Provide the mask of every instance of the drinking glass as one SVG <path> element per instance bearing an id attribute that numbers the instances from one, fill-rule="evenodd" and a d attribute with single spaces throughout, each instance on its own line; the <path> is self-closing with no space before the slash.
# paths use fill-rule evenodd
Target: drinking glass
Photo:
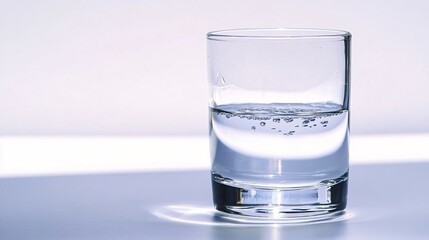
<path id="1" fill-rule="evenodd" d="M 345 209 L 347 203 L 349 114 L 350 73 L 350 48 L 351 34 L 347 31 L 316 29 L 240 29 L 215 31 L 207 33 L 210 128 L 209 134 L 212 165 L 212 189 L 215 208 L 223 212 L 254 217 L 297 219 L 325 216 Z"/>

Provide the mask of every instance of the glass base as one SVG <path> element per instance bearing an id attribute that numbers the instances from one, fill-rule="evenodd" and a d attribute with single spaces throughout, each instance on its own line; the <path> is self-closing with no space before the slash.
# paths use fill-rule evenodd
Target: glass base
<path id="1" fill-rule="evenodd" d="M 328 216 L 334 213 L 345 209 L 347 202 L 347 192 L 348 178 L 346 172 L 342 177 L 335 179 L 322 181 L 322 182 L 308 186 L 273 188 L 265 187 L 256 187 L 239 183 L 216 174 L 212 174 L 213 201 L 216 209 L 226 213 L 255 217 L 291 219 L 299 218 Z"/>

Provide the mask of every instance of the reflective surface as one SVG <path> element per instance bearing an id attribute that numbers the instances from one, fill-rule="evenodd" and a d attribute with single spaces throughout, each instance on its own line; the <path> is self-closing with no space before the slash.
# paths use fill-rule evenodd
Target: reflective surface
<path id="1" fill-rule="evenodd" d="M 273 222 L 238 221 L 213 210 L 210 192 L 210 171 L 90 175 L 26 178 L 8 178 L 0 179 L 0 239 L 165 239 L 352 239 L 429 239 L 429 229 L 426 224 L 429 217 L 429 194 L 426 190 L 429 170 L 429 163 L 404 164 L 350 166 L 349 205 L 344 215 L 331 219 L 331 221 L 302 224 L 285 224 Z"/>

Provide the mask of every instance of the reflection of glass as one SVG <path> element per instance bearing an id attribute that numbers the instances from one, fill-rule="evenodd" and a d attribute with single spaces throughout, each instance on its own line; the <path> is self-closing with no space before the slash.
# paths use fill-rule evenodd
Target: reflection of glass
<path id="1" fill-rule="evenodd" d="M 188 205 L 170 205 L 158 207 L 152 210 L 152 214 L 162 219 L 173 222 L 177 222 L 191 224 L 211 226 L 231 227 L 244 227 L 267 226 L 277 226 L 280 224 L 286 226 L 300 226 L 324 223 L 330 223 L 342 221 L 349 219 L 354 216 L 349 212 L 346 214 L 342 211 L 329 215 L 329 217 L 322 216 L 309 219 L 295 218 L 296 219 L 256 218 L 227 214 L 216 211 L 208 206 Z"/>
<path id="2" fill-rule="evenodd" d="M 325 214 L 345 209 L 346 204 L 348 169 L 349 98 L 349 55 L 351 35 L 347 32 L 332 30 L 302 29 L 244 29 L 212 32 L 208 34 L 208 72 L 210 91 L 210 137 L 212 164 L 212 180 L 214 204 L 219 211 L 251 216 L 282 218 L 299 218 Z"/>

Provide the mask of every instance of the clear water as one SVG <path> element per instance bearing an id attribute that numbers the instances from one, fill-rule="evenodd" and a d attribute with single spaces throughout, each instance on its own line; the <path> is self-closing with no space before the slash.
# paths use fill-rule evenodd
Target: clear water
<path id="1" fill-rule="evenodd" d="M 281 187 L 290 188 L 307 186 L 340 178 L 348 173 L 348 111 L 343 109 L 341 105 L 330 103 L 315 103 L 311 104 L 240 104 L 222 105 L 210 109 L 210 137 L 213 174 L 229 180 L 234 183 L 265 187 Z"/>

